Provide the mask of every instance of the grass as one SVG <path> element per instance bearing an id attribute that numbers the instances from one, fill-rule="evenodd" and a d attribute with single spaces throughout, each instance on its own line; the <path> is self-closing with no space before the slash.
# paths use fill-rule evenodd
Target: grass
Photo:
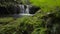
<path id="1" fill-rule="evenodd" d="M 0 18 L 0 22 L 8 22 L 13 20 L 13 18 L 11 17 L 6 17 L 4 18 Z"/>

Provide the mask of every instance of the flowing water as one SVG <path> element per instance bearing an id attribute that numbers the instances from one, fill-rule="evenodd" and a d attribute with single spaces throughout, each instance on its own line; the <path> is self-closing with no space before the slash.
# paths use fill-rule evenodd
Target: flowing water
<path id="1" fill-rule="evenodd" d="M 18 5 L 20 9 L 20 11 L 18 15 L 16 14 L 14 14 L 14 18 L 16 18 L 24 16 L 34 16 L 28 12 L 30 11 L 29 8 L 30 8 L 29 1 L 28 0 L 24 1 L 28 4 L 27 5 L 23 5 L 23 4 Z M 25 6 L 26 6 L 26 7 L 25 8 Z"/>
<path id="2" fill-rule="evenodd" d="M 14 14 L 13 16 L 15 19 L 19 17 L 26 16 L 32 16 L 34 15 L 29 13 L 30 9 L 29 11 L 30 5 L 26 5 L 26 8 L 24 5 L 20 5 L 19 4 L 20 10 L 19 14 Z"/>
<path id="3" fill-rule="evenodd" d="M 26 5 L 26 7 L 23 5 L 19 5 L 20 9 L 20 11 L 19 15 L 25 16 L 23 15 L 31 16 L 33 15 L 29 13 L 30 9 L 29 11 L 30 5 Z"/>

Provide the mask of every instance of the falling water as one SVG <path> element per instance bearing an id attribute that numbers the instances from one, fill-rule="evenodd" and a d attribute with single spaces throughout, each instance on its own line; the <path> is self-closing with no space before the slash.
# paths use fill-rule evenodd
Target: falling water
<path id="1" fill-rule="evenodd" d="M 29 11 L 30 11 L 29 8 L 31 7 L 28 0 L 26 0 L 26 3 L 28 4 L 24 5 L 22 4 L 18 5 L 20 9 L 20 10 L 19 14 L 14 14 L 13 16 L 15 19 L 19 17 L 26 16 L 33 16 L 35 14 L 30 14 Z"/>
<path id="2" fill-rule="evenodd" d="M 20 9 L 20 14 L 29 14 L 29 5 L 25 5 L 27 6 L 25 8 L 24 5 L 19 5 Z"/>
<path id="3" fill-rule="evenodd" d="M 25 10 L 24 5 L 19 5 L 20 9 L 20 13 L 18 14 L 24 14 L 25 12 Z"/>
<path id="4" fill-rule="evenodd" d="M 29 5 L 25 5 L 27 6 L 26 11 L 27 14 L 29 14 Z"/>
<path id="5" fill-rule="evenodd" d="M 19 15 L 27 15 L 27 16 L 32 16 L 32 14 L 29 13 L 30 10 L 29 9 L 30 8 L 30 3 L 29 0 L 25 0 L 26 5 L 24 6 L 23 4 L 20 4 L 19 7 L 20 7 L 20 12 Z M 26 6 L 26 7 L 25 7 Z"/>
<path id="6" fill-rule="evenodd" d="M 29 13 L 30 9 L 29 11 L 30 6 L 28 5 L 27 4 L 25 8 L 24 5 L 19 5 L 20 9 L 20 14 L 19 12 L 20 17 L 22 15 L 32 16 L 32 14 L 29 14 Z"/>

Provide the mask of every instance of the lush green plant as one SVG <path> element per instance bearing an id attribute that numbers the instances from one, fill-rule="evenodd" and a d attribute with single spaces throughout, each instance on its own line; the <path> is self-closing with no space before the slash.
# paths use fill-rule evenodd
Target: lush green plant
<path id="1" fill-rule="evenodd" d="M 5 6 L 16 5 L 21 3 L 23 1 L 19 0 L 0 0 L 0 6 Z"/>
<path id="2" fill-rule="evenodd" d="M 26 17 L 25 16 L 21 18 L 19 18 L 15 20 L 14 19 L 6 19 L 6 20 L 4 19 L 4 20 L 2 19 L 2 20 L 0 20 L 0 22 L 2 22 L 2 24 L 0 25 L 0 34 L 59 34 L 60 33 L 60 29 L 59 29 L 60 28 L 60 21 L 59 20 L 60 20 L 60 10 L 59 9 L 60 9 L 60 5 L 59 4 L 60 4 L 60 2 L 59 2 L 60 0 L 31 0 L 32 5 L 36 5 L 36 6 L 39 6 L 42 9 L 38 11 L 38 12 L 33 16 L 32 17 Z M 9 22 L 7 24 L 4 24 L 4 22 Z M 10 20 L 13 20 L 13 21 L 10 21 Z M 4 21 L 4 22 L 1 21 Z M 3 24 L 3 25 L 2 25 Z"/>
<path id="3" fill-rule="evenodd" d="M 38 6 L 43 10 L 45 11 L 43 12 L 53 10 L 57 7 L 60 6 L 60 1 L 59 3 L 60 0 L 31 0 L 30 2 L 34 5 Z"/>
<path id="4" fill-rule="evenodd" d="M 60 28 L 59 30 L 59 26 L 60 20 L 59 22 L 60 18 L 60 1 L 59 3 L 60 0 L 31 0 L 31 2 L 32 4 L 40 7 L 42 12 L 44 13 L 41 15 L 45 15 L 41 18 L 45 21 L 43 22 L 47 24 L 45 24 L 48 32 L 46 33 L 49 34 L 59 34 L 60 30 L 59 32 Z M 56 26 L 56 24 L 57 24 L 57 25 Z M 55 28 L 55 29 L 54 30 L 54 28 Z M 57 31 L 57 29 L 58 29 L 58 30 Z M 45 34 L 45 33 L 44 32 L 44 34 Z"/>

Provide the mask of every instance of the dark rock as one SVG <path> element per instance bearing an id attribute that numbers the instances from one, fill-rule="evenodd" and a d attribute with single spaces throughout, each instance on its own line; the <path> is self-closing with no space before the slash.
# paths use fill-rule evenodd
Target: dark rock
<path id="1" fill-rule="evenodd" d="M 31 14 L 35 14 L 40 8 L 35 6 L 32 6 L 30 9 L 29 13 Z"/>

